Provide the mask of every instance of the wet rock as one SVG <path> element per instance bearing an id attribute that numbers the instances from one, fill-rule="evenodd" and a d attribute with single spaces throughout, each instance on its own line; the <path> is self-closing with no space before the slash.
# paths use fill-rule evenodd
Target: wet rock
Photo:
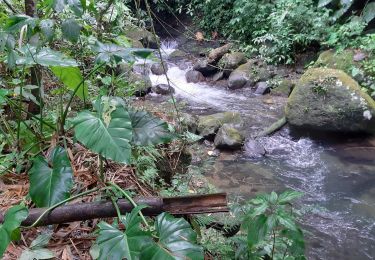
<path id="1" fill-rule="evenodd" d="M 175 89 L 173 87 L 166 84 L 159 84 L 157 85 L 153 87 L 152 86 L 152 91 L 157 94 L 164 95 L 166 95 L 171 94 L 175 92 Z"/>
<path id="2" fill-rule="evenodd" d="M 155 38 L 154 34 L 146 30 L 136 27 L 130 27 L 124 32 L 126 36 L 134 41 L 140 41 L 145 48 L 157 49 L 158 47 L 158 42 L 157 35 Z"/>
<path id="3" fill-rule="evenodd" d="M 216 86 L 223 88 L 228 88 L 228 81 L 226 80 L 220 80 L 216 82 L 215 85 Z"/>
<path id="4" fill-rule="evenodd" d="M 219 66 L 224 72 L 225 70 L 225 74 L 228 75 L 235 69 L 246 62 L 247 61 L 245 56 L 243 53 L 239 52 L 234 52 L 232 53 L 228 53 L 223 56 L 220 60 L 218 64 L 218 68 Z"/>
<path id="5" fill-rule="evenodd" d="M 162 65 L 162 63 L 155 63 L 151 65 L 151 72 L 156 75 L 161 75 L 166 74 L 164 73 L 168 71 L 168 66 L 164 61 Z"/>
<path id="6" fill-rule="evenodd" d="M 219 61 L 225 54 L 229 52 L 229 51 L 232 46 L 232 44 L 228 43 L 230 44 L 227 44 L 218 48 L 211 50 L 208 56 L 207 60 L 209 64 L 213 64 Z"/>
<path id="7" fill-rule="evenodd" d="M 241 65 L 230 74 L 228 81 L 228 89 L 237 89 L 242 88 L 246 86 L 250 86 L 250 87 L 254 86 L 256 82 L 262 81 L 266 81 L 273 77 L 273 74 L 269 71 L 267 65 L 263 64 L 256 60 L 250 60 L 246 63 Z"/>
<path id="8" fill-rule="evenodd" d="M 368 95 L 361 91 L 359 84 L 344 72 L 340 70 L 321 68 L 314 68 L 307 71 L 301 78 L 296 85 L 289 98 L 286 108 L 286 114 L 287 120 L 291 126 L 311 129 L 321 131 L 346 132 L 362 132 L 375 133 L 375 101 Z"/>
<path id="9" fill-rule="evenodd" d="M 200 135 L 207 139 L 213 139 L 213 138 L 219 129 L 223 124 L 230 124 L 234 127 L 237 128 L 241 127 L 243 123 L 241 116 L 238 112 L 222 112 L 224 113 L 219 113 L 211 115 L 203 116 L 199 116 L 198 121 L 198 125 L 197 130 Z"/>
<path id="10" fill-rule="evenodd" d="M 263 157 L 266 153 L 266 151 L 264 148 L 258 141 L 254 140 L 250 140 L 246 142 L 244 146 L 246 155 L 251 158 L 259 158 Z"/>
<path id="11" fill-rule="evenodd" d="M 183 59 L 187 57 L 189 55 L 185 52 L 178 49 L 174 51 L 167 57 L 171 60 L 175 61 Z"/>
<path id="12" fill-rule="evenodd" d="M 216 73 L 212 76 L 212 81 L 216 81 L 215 82 L 223 79 L 224 77 L 224 72 L 222 71 L 220 71 Z"/>
<path id="13" fill-rule="evenodd" d="M 209 76 L 213 74 L 217 71 L 217 69 L 216 67 L 211 65 L 207 60 L 203 59 L 200 60 L 199 59 L 195 65 L 194 65 L 193 69 L 202 73 L 205 77 Z"/>
<path id="14" fill-rule="evenodd" d="M 277 96 L 281 96 L 288 97 L 292 91 L 295 85 L 295 83 L 291 80 L 282 80 L 277 86 L 271 89 L 271 94 Z"/>
<path id="15" fill-rule="evenodd" d="M 256 89 L 254 93 L 257 95 L 262 95 L 266 94 L 270 92 L 270 88 L 268 84 L 266 83 L 268 82 L 258 82 L 255 87 Z"/>
<path id="16" fill-rule="evenodd" d="M 189 132 L 194 133 L 194 134 L 197 133 L 198 122 L 198 118 L 197 116 L 186 113 L 182 113 L 181 118 L 181 123 L 183 127 L 187 128 Z"/>
<path id="17" fill-rule="evenodd" d="M 215 147 L 219 148 L 220 149 L 232 149 L 230 150 L 240 149 L 242 146 L 244 139 L 240 132 L 232 126 L 228 124 L 224 124 L 218 131 L 215 137 L 214 142 Z"/>
<path id="18" fill-rule="evenodd" d="M 185 75 L 186 81 L 189 83 L 197 83 L 205 80 L 205 78 L 201 72 L 193 70 L 188 71 Z"/>

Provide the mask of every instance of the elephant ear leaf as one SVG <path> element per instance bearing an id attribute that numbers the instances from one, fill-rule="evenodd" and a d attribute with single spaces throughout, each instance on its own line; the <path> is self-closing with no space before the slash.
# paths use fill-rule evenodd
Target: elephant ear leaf
<path id="1" fill-rule="evenodd" d="M 121 163 L 130 164 L 131 147 L 130 142 L 132 138 L 132 129 L 130 117 L 128 111 L 126 111 L 123 105 L 115 99 L 107 99 L 108 100 L 103 99 L 98 101 L 96 106 L 97 112 L 94 113 L 87 111 L 80 112 L 73 121 L 75 132 L 75 137 L 89 149 L 108 159 Z"/>
<path id="2" fill-rule="evenodd" d="M 29 173 L 30 183 L 30 195 L 34 203 L 39 207 L 49 207 L 68 198 L 69 198 L 71 189 L 73 185 L 73 171 L 67 154 L 64 148 L 57 146 L 52 151 L 47 158 L 42 156 L 38 156 L 34 159 L 32 168 L 31 168 Z"/>
<path id="3" fill-rule="evenodd" d="M 28 211 L 27 208 L 23 205 L 18 205 L 11 207 L 5 214 L 4 218 L 4 222 L 0 225 L 0 259 L 1 259 L 6 249 L 10 243 L 10 242 L 14 240 L 18 240 L 20 235 L 19 230 L 20 224 L 21 226 L 22 221 L 26 219 L 28 215 Z"/>
<path id="4" fill-rule="evenodd" d="M 183 218 L 177 219 L 167 213 L 162 213 L 157 218 L 155 224 L 155 229 L 157 233 L 158 241 L 151 244 L 144 249 L 141 254 L 141 259 L 158 259 L 163 260 L 168 259 L 193 259 L 195 260 L 204 259 L 203 248 L 197 244 L 197 236 L 187 221 Z"/>
<path id="5" fill-rule="evenodd" d="M 98 259 L 123 259 L 125 258 L 129 260 L 138 259 L 141 253 L 143 248 L 152 242 L 150 234 L 140 228 L 140 224 L 141 220 L 138 214 L 143 207 L 139 206 L 132 210 L 132 212 L 126 215 L 124 223 L 127 231 L 123 232 L 105 222 L 98 223 L 99 231 L 99 235 L 97 239 L 96 244 L 99 250 L 99 254 Z"/>
<path id="6" fill-rule="evenodd" d="M 135 111 L 129 110 L 129 112 L 131 119 L 133 131 L 133 140 L 134 144 L 146 146 L 151 145 L 156 145 L 169 142 L 174 138 L 173 134 L 169 131 L 167 123 L 152 115 L 146 112 L 142 111 Z"/>

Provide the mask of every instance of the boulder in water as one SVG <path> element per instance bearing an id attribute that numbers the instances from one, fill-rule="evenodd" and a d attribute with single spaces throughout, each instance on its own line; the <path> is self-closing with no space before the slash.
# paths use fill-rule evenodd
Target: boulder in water
<path id="1" fill-rule="evenodd" d="M 193 69 L 200 72 L 205 76 L 209 76 L 213 74 L 217 71 L 217 68 L 209 63 L 207 60 L 203 59 L 200 60 L 199 59 L 195 65 L 194 65 Z"/>
<path id="2" fill-rule="evenodd" d="M 375 133 L 375 102 L 370 96 L 363 92 L 357 82 L 341 70 L 322 68 L 313 68 L 305 72 L 294 88 L 288 100 L 286 108 L 286 115 L 288 123 L 293 126 L 321 131 L 344 132 L 360 132 Z"/>
<path id="3" fill-rule="evenodd" d="M 155 63 L 151 65 L 151 72 L 156 75 L 161 75 L 166 74 L 164 73 L 168 71 L 168 67 L 167 63 L 163 62 L 163 64 L 161 63 Z"/>
<path id="4" fill-rule="evenodd" d="M 258 82 L 255 87 L 256 89 L 254 93 L 257 95 L 262 95 L 266 94 L 270 92 L 270 88 L 267 82 Z"/>
<path id="5" fill-rule="evenodd" d="M 158 47 L 158 41 L 157 36 L 155 37 L 156 36 L 152 33 L 146 30 L 142 29 L 138 27 L 130 27 L 124 32 L 126 36 L 134 41 L 140 41 L 145 48 L 157 49 Z"/>
<path id="6" fill-rule="evenodd" d="M 175 92 L 175 89 L 173 87 L 166 84 L 159 84 L 157 85 L 153 87 L 152 86 L 152 91 L 157 94 L 164 95 L 166 95 L 171 94 Z"/>
<path id="7" fill-rule="evenodd" d="M 197 83 L 205 80 L 205 78 L 201 72 L 193 70 L 188 71 L 185 75 L 186 81 L 189 83 Z"/>
<path id="8" fill-rule="evenodd" d="M 211 115 L 203 116 L 199 116 L 197 130 L 200 135 L 207 139 L 213 139 L 213 138 L 221 126 L 225 124 L 231 124 L 234 128 L 238 128 L 242 126 L 243 122 L 241 115 L 237 112 L 222 112 L 224 113 L 219 113 Z"/>
<path id="9" fill-rule="evenodd" d="M 258 141 L 254 140 L 248 140 L 245 144 L 244 146 L 246 155 L 251 158 L 259 158 L 263 157 L 266 153 L 266 151 L 264 148 Z"/>
<path id="10" fill-rule="evenodd" d="M 242 88 L 246 86 L 254 86 L 256 82 L 262 81 L 266 81 L 273 76 L 266 65 L 259 62 L 255 60 L 250 60 L 246 63 L 241 65 L 230 74 L 228 81 L 228 85 L 229 89 L 237 89 Z"/>
<path id="11" fill-rule="evenodd" d="M 271 89 L 271 94 L 277 96 L 281 96 L 288 97 L 292 91 L 295 85 L 295 83 L 291 80 L 283 79 L 285 80 L 280 81 L 278 85 Z"/>
<path id="12" fill-rule="evenodd" d="M 135 90 L 134 93 L 134 95 L 138 97 L 142 97 L 151 92 L 152 83 L 149 77 L 150 76 L 138 74 L 137 74 L 133 72 L 130 73 L 129 74 L 127 80 L 129 84 L 133 86 Z"/>
<path id="13" fill-rule="evenodd" d="M 227 76 L 235 69 L 239 66 L 247 62 L 245 55 L 243 53 L 239 52 L 231 52 L 233 53 L 228 53 L 223 56 L 220 60 L 218 64 L 218 68 L 219 67 L 224 71 Z"/>
<path id="14" fill-rule="evenodd" d="M 222 71 L 218 71 L 220 72 L 216 72 L 212 77 L 212 81 L 216 82 L 223 79 L 224 77 L 224 72 Z"/>
<path id="15" fill-rule="evenodd" d="M 215 137 L 214 142 L 215 147 L 221 149 L 229 149 L 233 150 L 236 149 L 240 149 L 242 146 L 244 139 L 240 132 L 231 125 L 229 124 L 224 124 L 218 131 Z"/>

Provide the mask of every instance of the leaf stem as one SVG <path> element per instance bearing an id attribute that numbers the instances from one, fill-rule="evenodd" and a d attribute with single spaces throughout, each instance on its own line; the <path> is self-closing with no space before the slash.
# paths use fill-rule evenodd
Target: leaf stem
<path id="1" fill-rule="evenodd" d="M 132 198 L 120 187 L 117 184 L 110 182 L 105 183 L 113 187 L 122 193 L 126 199 L 130 200 L 128 201 L 134 206 L 132 207 L 136 207 L 138 206 Z M 149 227 L 149 225 L 141 211 L 139 211 L 139 214 L 143 222 L 148 229 Z"/>

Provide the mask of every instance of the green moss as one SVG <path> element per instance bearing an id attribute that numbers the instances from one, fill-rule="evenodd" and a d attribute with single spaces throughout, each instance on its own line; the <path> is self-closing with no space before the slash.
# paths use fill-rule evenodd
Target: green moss
<path id="1" fill-rule="evenodd" d="M 319 57 L 314 66 L 315 67 L 323 67 L 342 70 L 346 72 L 346 73 L 350 73 L 352 67 L 356 64 L 353 60 L 354 55 L 354 51 L 352 50 L 345 50 L 341 52 L 336 52 L 332 50 L 329 50 L 322 52 Z"/>

